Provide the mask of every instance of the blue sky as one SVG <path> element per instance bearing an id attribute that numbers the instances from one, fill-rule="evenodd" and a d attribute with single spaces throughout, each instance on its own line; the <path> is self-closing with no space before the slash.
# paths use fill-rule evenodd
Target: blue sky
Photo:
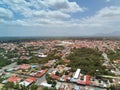
<path id="1" fill-rule="evenodd" d="M 0 0 L 0 37 L 11 36 L 93 36 L 98 34 L 99 33 L 109 33 L 113 32 L 120 31 L 120 0 Z"/>

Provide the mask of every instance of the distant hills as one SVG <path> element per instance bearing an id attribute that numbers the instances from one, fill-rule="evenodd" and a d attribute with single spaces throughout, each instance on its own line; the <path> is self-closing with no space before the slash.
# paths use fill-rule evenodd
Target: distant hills
<path id="1" fill-rule="evenodd" d="M 24 37 L 20 36 L 22 37 L 16 37 L 18 36 L 14 37 L 0 37 L 0 43 L 3 42 L 16 42 L 17 41 L 18 42 L 36 40 L 54 40 L 55 39 L 60 40 L 73 39 L 73 40 L 78 39 L 116 39 L 120 40 L 120 31 L 115 31 L 113 32 L 108 33 L 110 32 L 107 33 L 103 32 L 104 33 L 98 33 L 90 35 L 76 36 L 45 36 L 39 37 L 41 36 L 32 37 L 34 36 L 29 37 L 25 36 L 27 37 L 23 36 Z"/>
<path id="2" fill-rule="evenodd" d="M 120 38 L 120 31 L 113 31 L 115 32 L 107 33 L 98 33 L 93 36 L 104 37 L 116 37 Z"/>

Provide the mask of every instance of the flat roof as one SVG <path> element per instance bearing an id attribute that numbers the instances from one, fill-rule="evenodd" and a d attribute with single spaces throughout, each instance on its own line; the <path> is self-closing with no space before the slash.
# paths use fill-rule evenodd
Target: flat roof
<path id="1" fill-rule="evenodd" d="M 77 69 L 73 77 L 74 78 L 78 78 L 78 77 L 80 73 L 81 69 Z"/>
<path id="2" fill-rule="evenodd" d="M 40 85 L 48 87 L 52 87 L 52 85 L 47 83 L 48 82 L 42 82 Z"/>

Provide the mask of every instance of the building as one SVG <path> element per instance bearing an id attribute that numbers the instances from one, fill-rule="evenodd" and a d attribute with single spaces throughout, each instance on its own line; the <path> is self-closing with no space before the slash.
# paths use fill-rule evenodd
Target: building
<path id="1" fill-rule="evenodd" d="M 74 75 L 73 74 L 73 79 L 72 77 L 71 82 L 77 82 L 79 79 L 79 77 L 81 69 L 77 69 Z"/>
<path id="2" fill-rule="evenodd" d="M 13 76 L 7 79 L 8 82 L 12 82 L 15 83 L 20 81 L 21 80 L 20 77 L 17 76 Z"/>
<path id="3" fill-rule="evenodd" d="M 32 67 L 28 64 L 23 64 L 19 66 L 19 69 L 26 70 L 30 69 Z"/>
<path id="4" fill-rule="evenodd" d="M 33 77 L 29 77 L 27 78 L 23 81 L 18 84 L 23 85 L 28 86 L 37 81 L 37 79 Z"/>

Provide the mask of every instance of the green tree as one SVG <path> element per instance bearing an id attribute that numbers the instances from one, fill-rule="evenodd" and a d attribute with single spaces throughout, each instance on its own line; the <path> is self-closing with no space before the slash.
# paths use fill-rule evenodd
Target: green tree
<path id="1" fill-rule="evenodd" d="M 94 76 L 96 73 L 96 75 L 103 74 L 108 74 L 107 70 L 106 72 L 103 66 L 102 65 L 103 60 L 102 55 L 102 53 L 94 49 L 88 48 L 82 48 L 78 49 L 74 48 L 73 50 L 72 48 L 72 53 L 67 57 L 66 58 L 72 61 L 67 65 L 70 66 L 72 68 L 71 71 L 75 72 L 77 68 L 80 68 L 82 70 L 81 73 L 90 75 Z M 97 73 L 96 70 L 99 70 Z"/>
<path id="2" fill-rule="evenodd" d="M 49 90 L 49 88 L 47 87 L 43 87 L 43 89 L 41 90 Z"/>
<path id="3" fill-rule="evenodd" d="M 31 87 L 31 90 L 37 90 L 38 86 L 38 85 L 33 84 Z"/>

